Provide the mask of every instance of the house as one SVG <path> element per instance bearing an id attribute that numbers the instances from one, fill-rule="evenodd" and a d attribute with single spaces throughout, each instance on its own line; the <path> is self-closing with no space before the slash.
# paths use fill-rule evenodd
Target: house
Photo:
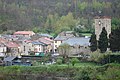
<path id="1" fill-rule="evenodd" d="M 5 66 L 9 66 L 13 65 L 13 60 L 14 60 L 18 59 L 14 56 L 8 56 L 10 57 L 5 57 L 3 61 L 5 62 Z"/>
<path id="2" fill-rule="evenodd" d="M 24 40 L 26 41 L 21 41 L 23 42 L 19 43 L 21 50 L 21 55 L 29 55 L 29 52 L 34 50 L 33 46 L 32 48 L 32 43 L 31 42 L 33 41 L 29 40 Z"/>
<path id="3" fill-rule="evenodd" d="M 0 43 L 0 53 L 6 53 L 7 51 L 7 47 L 2 43 Z"/>
<path id="4" fill-rule="evenodd" d="M 39 41 L 45 44 L 47 44 L 46 51 L 49 52 L 53 52 L 53 44 L 54 46 L 53 42 L 55 42 L 51 39 L 46 37 L 43 37 L 39 38 Z"/>
<path id="5" fill-rule="evenodd" d="M 7 46 L 6 48 L 5 43 L 8 41 L 4 40 L 6 39 L 0 38 L 0 51 L 1 55 L 4 55 L 5 57 L 5 53 L 7 52 Z"/>
<path id="6" fill-rule="evenodd" d="M 2 35 L 2 38 L 8 41 L 15 41 L 19 39 L 15 36 L 13 35 Z"/>
<path id="7" fill-rule="evenodd" d="M 6 43 L 5 44 L 6 48 L 7 46 L 7 51 L 9 56 L 19 56 L 20 55 L 19 50 L 20 52 L 20 47 L 17 43 L 13 42 L 8 42 Z"/>
<path id="8" fill-rule="evenodd" d="M 3 44 L 9 41 L 3 38 L 0 38 L 0 43 L 4 43 Z"/>
<path id="9" fill-rule="evenodd" d="M 73 31 L 64 31 L 60 33 L 54 40 L 54 51 L 56 51 L 60 44 L 64 43 L 62 42 L 70 38 L 75 37 L 73 34 Z"/>
<path id="10" fill-rule="evenodd" d="M 14 35 L 19 36 L 29 37 L 34 35 L 36 34 L 32 31 L 18 31 L 14 33 Z"/>
<path id="11" fill-rule="evenodd" d="M 32 66 L 32 63 L 28 60 L 23 60 L 20 58 L 13 56 L 8 56 L 10 57 L 5 57 L 3 61 L 4 61 L 6 67 L 7 66 L 17 65 L 22 66 Z"/>
<path id="12" fill-rule="evenodd" d="M 48 34 L 41 34 L 43 33 L 39 34 L 39 36 L 43 37 L 47 37 L 48 38 L 53 39 L 53 36 L 52 36 Z"/>
<path id="13" fill-rule="evenodd" d="M 88 54 L 90 53 L 89 43 L 90 45 L 89 40 L 91 38 L 79 37 L 71 37 L 73 38 L 69 38 L 69 39 L 64 41 L 61 45 L 66 44 L 70 45 L 69 54 L 69 56 L 74 55 Z M 61 53 L 60 51 L 59 53 Z"/>
<path id="14" fill-rule="evenodd" d="M 0 57 L 5 57 L 5 53 L 0 53 Z"/>
<path id="15" fill-rule="evenodd" d="M 46 51 L 46 47 L 47 45 L 41 42 L 37 41 L 33 41 L 32 43 L 31 41 L 32 47 L 31 51 L 36 52 L 34 53 L 41 52 L 45 52 Z M 35 50 L 32 50 L 33 49 Z"/>

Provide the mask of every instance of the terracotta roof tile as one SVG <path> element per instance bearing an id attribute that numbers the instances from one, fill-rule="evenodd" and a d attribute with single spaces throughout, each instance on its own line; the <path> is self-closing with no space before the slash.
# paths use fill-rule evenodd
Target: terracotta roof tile
<path id="1" fill-rule="evenodd" d="M 19 34 L 23 35 L 27 35 L 35 33 L 32 31 L 18 31 L 13 34 L 15 35 L 21 35 Z"/>
<path id="2" fill-rule="evenodd" d="M 6 45 L 7 47 L 12 48 L 18 48 L 19 46 L 17 43 L 13 42 L 8 42 Z"/>

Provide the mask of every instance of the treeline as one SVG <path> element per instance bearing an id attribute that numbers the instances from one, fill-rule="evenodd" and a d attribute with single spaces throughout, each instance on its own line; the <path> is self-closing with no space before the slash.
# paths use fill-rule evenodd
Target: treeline
<path id="1" fill-rule="evenodd" d="M 92 25 L 94 17 L 99 15 L 100 16 L 110 16 L 118 21 L 117 17 L 118 18 L 120 17 L 119 12 L 120 14 L 120 0 L 81 0 L 0 0 L 0 29 L 2 33 L 2 31 L 15 30 L 34 30 L 37 32 L 41 31 L 50 33 L 55 31 L 55 33 L 58 33 L 63 30 L 73 30 L 74 27 L 80 25 L 82 25 L 83 31 L 90 31 L 93 29 L 93 25 Z M 115 25 L 114 26 L 115 28 Z"/>

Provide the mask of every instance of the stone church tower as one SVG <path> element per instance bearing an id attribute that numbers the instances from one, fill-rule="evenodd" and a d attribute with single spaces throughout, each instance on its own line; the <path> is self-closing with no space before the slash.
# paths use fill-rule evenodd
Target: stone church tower
<path id="1" fill-rule="evenodd" d="M 109 39 L 109 35 L 111 32 L 111 18 L 107 17 L 96 17 L 95 20 L 95 32 L 97 40 L 99 40 L 99 35 L 101 34 L 103 26 L 104 28 L 105 26 L 106 32 L 107 30 L 108 37 Z"/>

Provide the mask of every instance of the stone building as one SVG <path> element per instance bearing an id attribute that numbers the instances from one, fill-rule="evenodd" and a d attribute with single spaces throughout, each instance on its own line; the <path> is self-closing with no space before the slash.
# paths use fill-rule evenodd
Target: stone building
<path id="1" fill-rule="evenodd" d="M 109 17 L 96 17 L 95 20 L 95 29 L 96 39 L 99 40 L 99 35 L 101 34 L 103 26 L 104 28 L 105 26 L 106 32 L 107 30 L 108 37 L 109 39 L 109 35 L 111 32 L 111 18 Z"/>

